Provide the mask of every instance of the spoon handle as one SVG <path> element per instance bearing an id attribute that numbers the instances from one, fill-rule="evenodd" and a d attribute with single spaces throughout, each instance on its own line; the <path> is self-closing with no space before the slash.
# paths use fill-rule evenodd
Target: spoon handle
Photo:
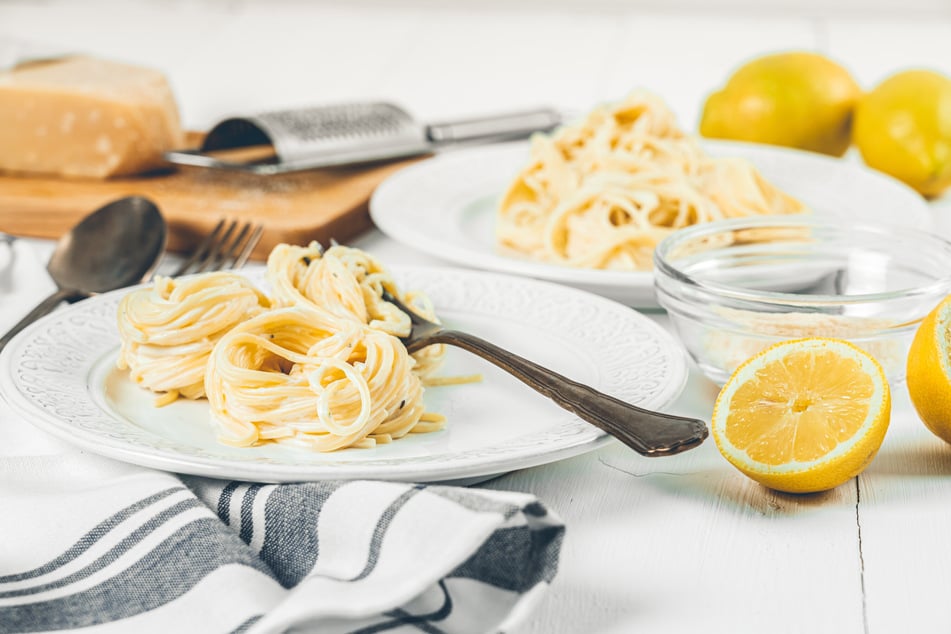
<path id="1" fill-rule="evenodd" d="M 62 302 L 85 297 L 84 293 L 71 289 L 62 289 L 62 287 L 45 299 L 39 304 L 29 313 L 0 338 L 0 351 L 4 348 L 14 336 L 38 319 L 50 313 Z"/>
<path id="2" fill-rule="evenodd" d="M 627 403 L 574 381 L 469 333 L 442 329 L 426 334 L 426 343 L 443 343 L 460 347 L 485 359 L 506 371 L 562 407 L 613 436 L 639 453 L 650 457 L 676 454 L 698 446 L 707 436 L 708 432 L 705 424 L 700 420 L 646 410 Z"/>

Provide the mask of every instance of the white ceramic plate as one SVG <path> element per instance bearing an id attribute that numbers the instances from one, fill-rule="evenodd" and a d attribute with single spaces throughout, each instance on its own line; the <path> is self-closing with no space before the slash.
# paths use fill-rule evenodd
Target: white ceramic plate
<path id="1" fill-rule="evenodd" d="M 563 283 L 612 298 L 625 304 L 645 308 L 656 307 L 652 272 L 629 272 L 580 269 L 533 261 L 512 251 L 499 250 L 493 239 L 496 202 L 528 157 L 528 144 L 520 143 L 470 148 L 446 153 L 400 170 L 379 186 L 370 200 L 370 212 L 375 225 L 389 237 L 426 253 L 464 266 L 518 274 Z M 703 148 L 712 155 L 741 157 L 750 160 L 768 180 L 810 206 L 818 214 L 830 214 L 870 222 L 893 223 L 926 229 L 932 225 L 929 207 L 920 195 L 898 181 L 853 162 L 790 149 L 742 143 L 704 141 Z"/>
<path id="2" fill-rule="evenodd" d="M 39 321 L 12 341 L 0 356 L 0 392 L 16 410 L 43 429 L 98 454 L 158 469 L 223 478 L 273 482 L 366 478 L 411 481 L 446 481 L 470 484 L 515 469 L 533 466 L 576 455 L 597 447 L 610 438 L 483 360 L 457 349 L 450 349 L 443 374 L 484 373 L 484 382 L 428 389 L 424 397 L 428 408 L 448 416 L 447 430 L 415 435 L 372 449 L 350 449 L 323 455 L 274 445 L 236 449 L 215 442 L 206 401 L 181 401 L 155 409 L 153 395 L 133 383 L 125 373 L 114 369 L 119 343 L 115 322 L 117 305 L 125 290 L 82 301 Z M 647 317 L 612 301 L 562 286 L 510 276 L 445 268 L 395 269 L 403 288 L 424 289 L 447 324 L 482 336 L 572 378 L 627 401 L 651 409 L 663 409 L 681 392 L 687 376 L 686 356 L 673 337 Z"/>

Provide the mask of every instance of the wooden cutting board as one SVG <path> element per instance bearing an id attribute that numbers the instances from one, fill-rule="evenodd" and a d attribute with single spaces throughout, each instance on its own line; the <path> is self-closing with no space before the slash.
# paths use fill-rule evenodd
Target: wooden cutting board
<path id="1" fill-rule="evenodd" d="M 89 213 L 111 200 L 130 195 L 145 196 L 157 204 L 169 225 L 169 251 L 189 251 L 222 218 L 252 221 L 263 224 L 264 233 L 252 257 L 263 259 L 277 243 L 306 244 L 313 239 L 327 244 L 331 238 L 343 243 L 371 226 L 368 210 L 369 197 L 380 182 L 412 161 L 403 161 L 375 165 L 326 169 L 271 176 L 265 176 L 198 168 L 186 168 L 143 176 L 104 180 L 88 180 L 0 175 L 0 231 L 15 235 L 56 239 Z"/>

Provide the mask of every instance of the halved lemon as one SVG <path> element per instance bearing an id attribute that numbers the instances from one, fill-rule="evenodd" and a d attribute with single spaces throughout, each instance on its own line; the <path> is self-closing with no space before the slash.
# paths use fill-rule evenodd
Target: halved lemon
<path id="1" fill-rule="evenodd" d="M 716 401 L 711 426 L 716 445 L 725 458 L 745 475 L 770 488 L 791 493 L 817 492 L 833 488 L 856 476 L 871 462 L 881 445 L 889 424 L 891 404 L 888 382 L 880 364 L 865 351 L 844 340 L 825 338 L 811 338 L 787 341 L 769 347 L 748 360 L 737 369 L 723 387 Z"/>
<path id="2" fill-rule="evenodd" d="M 951 295 L 937 305 L 922 322 L 917 331 L 910 348 L 907 363 L 907 385 L 910 398 L 921 419 L 929 430 L 941 439 L 951 443 Z"/>

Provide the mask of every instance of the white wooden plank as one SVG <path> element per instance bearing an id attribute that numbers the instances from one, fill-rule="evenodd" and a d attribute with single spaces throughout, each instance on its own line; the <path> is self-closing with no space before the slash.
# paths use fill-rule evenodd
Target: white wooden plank
<path id="1" fill-rule="evenodd" d="M 282 3 L 279 8 L 268 2 L 251 2 L 216 33 L 215 39 L 202 45 L 199 54 L 177 75 L 186 92 L 189 118 L 210 125 L 225 115 L 380 97 L 379 87 L 389 65 L 399 58 L 418 16 L 395 9 L 351 10 L 344 6 L 321 7 L 318 11 L 304 3 Z"/>
<path id="2" fill-rule="evenodd" d="M 868 90 L 893 73 L 910 68 L 928 68 L 951 75 L 951 18 L 933 18 L 929 20 L 916 20 L 905 18 L 875 19 L 843 19 L 828 20 L 825 29 L 828 53 L 848 67 L 862 87 Z"/>
<path id="3" fill-rule="evenodd" d="M 599 97 L 616 100 L 635 88 L 645 88 L 662 96 L 677 116 L 682 127 L 688 130 L 697 130 L 702 107 L 707 95 L 721 87 L 734 70 L 752 57 L 775 51 L 798 49 L 814 50 L 819 44 L 819 37 L 814 22 L 806 19 L 724 17 L 695 15 L 655 15 L 634 13 L 623 21 L 623 34 L 610 59 L 610 72 L 604 84 L 598 87 Z"/>
<path id="4" fill-rule="evenodd" d="M 856 487 L 853 481 L 824 494 L 796 496 L 772 492 L 746 479 L 720 456 L 711 440 L 691 452 L 669 458 L 645 459 L 619 444 L 571 460 L 510 474 L 485 485 L 492 488 L 532 491 L 550 504 L 568 524 L 559 573 L 546 600 L 519 633 L 582 632 L 658 632 L 669 633 L 778 631 L 857 633 L 863 631 L 861 583 L 856 518 Z M 716 387 L 693 372 L 684 394 L 672 409 L 708 420 Z"/>
<path id="5" fill-rule="evenodd" d="M 474 7 L 468 10 L 450 9 L 430 12 L 413 35 L 413 44 L 406 57 L 393 66 L 378 88 L 405 105 L 421 118 L 435 119 L 482 114 L 547 105 L 572 109 L 590 107 L 608 55 L 617 33 L 617 21 L 612 17 L 584 13 L 524 12 L 508 10 L 490 12 Z"/>
<path id="6" fill-rule="evenodd" d="M 951 575 L 951 551 L 948 547 L 948 528 L 951 524 L 951 448 L 925 428 L 911 406 L 904 385 L 895 390 L 895 403 L 891 425 L 879 455 L 861 477 L 859 516 L 864 567 L 864 578 L 869 632 L 913 632 L 925 634 L 948 631 L 947 590 Z"/>
<path id="7" fill-rule="evenodd" d="M 121 3 L 98 0 L 89 4 L 0 2 L 0 34 L 34 38 L 159 67 L 170 74 L 188 123 L 209 123 L 225 112 L 350 98 L 390 97 L 426 119 L 549 103 L 579 110 L 642 85 L 666 97 L 687 129 L 694 129 L 703 99 L 744 59 L 770 51 L 798 48 L 824 50 L 850 68 L 867 88 L 896 69 L 923 64 L 951 73 L 951 20 L 837 18 L 824 24 L 798 19 L 597 13 L 588 8 L 555 11 L 472 4 L 450 7 L 430 5 L 267 3 Z M 573 460 L 510 474 L 487 486 L 533 491 L 565 518 L 568 528 L 559 576 L 547 598 L 520 632 L 665 632 L 782 631 L 841 632 L 946 631 L 945 596 L 951 552 L 944 543 L 951 505 L 951 450 L 924 430 L 896 390 L 895 421 L 880 455 L 861 479 L 860 502 L 853 482 L 825 495 L 797 497 L 772 493 L 747 481 L 720 457 L 711 443 L 677 458 L 646 460 L 617 445 Z M 675 409 L 708 418 L 715 390 L 695 374 Z M 405 252 L 383 240 L 380 256 L 393 263 Z"/>
<path id="8" fill-rule="evenodd" d="M 234 17 L 229 4 L 211 3 L 198 5 L 191 3 L 119 3 L 105 0 L 79 3 L 36 3 L 28 2 L 0 3 L 0 37 L 32 42 L 60 53 L 84 53 L 152 67 L 165 72 L 176 95 L 185 125 L 194 125 L 193 104 L 207 98 L 210 83 L 207 75 L 200 84 L 190 82 L 190 73 L 200 56 L 201 49 L 217 39 L 220 33 Z"/>
<path id="9" fill-rule="evenodd" d="M 738 16 L 823 18 L 830 17 L 854 17 L 863 18 L 870 15 L 907 17 L 912 16 L 922 19 L 951 14 L 951 8 L 945 0 L 455 0 L 455 6 L 468 6 L 477 5 L 485 9 L 506 10 L 514 6 L 537 11 L 560 10 L 567 11 L 585 10 L 589 11 L 634 10 L 643 13 L 673 13 L 682 15 L 729 14 Z M 408 4 L 417 7 L 439 8 L 447 4 L 442 0 L 409 0 Z M 349 0 L 351 4 L 357 2 L 369 6 L 386 4 L 389 0 Z"/>
<path id="10" fill-rule="evenodd" d="M 132 62 L 161 67 L 173 67 L 192 56 L 192 46 L 232 17 L 227 5 L 212 3 L 197 5 L 193 3 L 124 3 L 107 0 L 92 0 L 82 3 L 54 2 L 0 2 L 0 35 L 54 46 L 58 49 L 79 53 L 90 52 Z"/>
<path id="11" fill-rule="evenodd" d="M 945 544 L 951 512 L 951 448 L 927 431 L 909 404 L 905 385 L 895 388 L 892 425 L 878 457 L 861 477 L 859 513 L 868 632 L 909 631 L 926 633 L 947 631 L 946 589 L 951 568 L 951 553 Z M 830 20 L 827 30 L 829 52 L 848 66 L 862 86 L 869 90 L 891 74 L 907 68 L 924 67 L 951 75 L 951 20 L 934 19 L 929 21 L 902 19 L 880 20 Z M 947 195 L 932 204 L 938 232 L 951 238 L 951 222 L 947 221 L 951 201 Z"/>

